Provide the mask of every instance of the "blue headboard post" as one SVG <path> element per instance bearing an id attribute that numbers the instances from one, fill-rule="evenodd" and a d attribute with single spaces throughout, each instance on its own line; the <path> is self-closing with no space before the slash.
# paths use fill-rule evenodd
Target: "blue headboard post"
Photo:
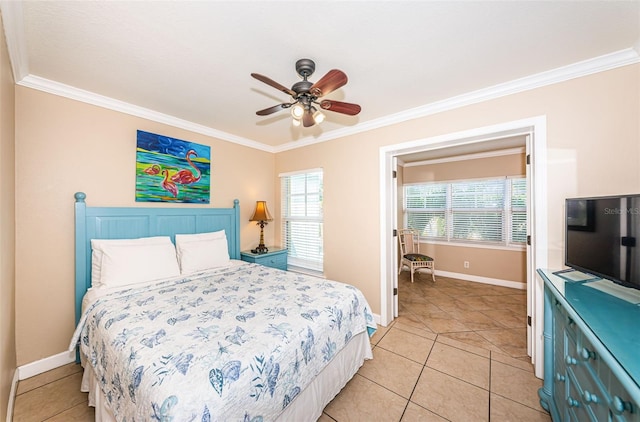
<path id="1" fill-rule="evenodd" d="M 168 236 L 175 242 L 175 234 L 192 234 L 225 230 L 227 238 L 230 259 L 240 259 L 240 211 L 239 200 L 235 199 L 232 208 L 169 208 L 155 207 L 151 208 L 135 207 L 86 207 L 86 194 L 78 191 L 75 195 L 75 320 L 77 325 L 81 317 L 83 296 L 91 286 L 91 239 L 126 239 L 155 236 Z"/>
<path id="2" fill-rule="evenodd" d="M 86 194 L 82 192 L 77 192 L 74 196 L 76 201 L 75 206 L 75 293 L 76 300 L 75 307 L 75 322 L 77 326 L 80 319 L 82 311 L 82 299 L 77 300 L 78 297 L 83 297 L 87 289 L 86 280 L 89 279 L 87 272 L 89 268 L 81 264 L 87 262 L 87 249 L 83 246 L 86 239 L 86 204 L 85 202 Z"/>

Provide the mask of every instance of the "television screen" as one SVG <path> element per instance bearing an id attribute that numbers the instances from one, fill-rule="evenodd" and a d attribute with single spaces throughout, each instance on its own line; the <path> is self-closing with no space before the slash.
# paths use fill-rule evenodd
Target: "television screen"
<path id="1" fill-rule="evenodd" d="M 566 266 L 612 280 L 623 285 L 640 289 L 640 249 L 635 245 L 640 231 L 640 195 L 619 196 L 588 198 L 571 198 L 566 200 L 566 216 L 565 261 Z"/>

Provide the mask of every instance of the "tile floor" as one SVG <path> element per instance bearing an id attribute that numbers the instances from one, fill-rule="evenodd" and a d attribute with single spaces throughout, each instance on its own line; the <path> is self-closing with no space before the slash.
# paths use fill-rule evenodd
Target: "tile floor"
<path id="1" fill-rule="evenodd" d="M 543 381 L 535 378 L 526 353 L 526 295 L 524 291 L 440 277 L 433 283 L 429 274 L 418 275 L 413 285 L 404 271 L 399 280 L 399 316 L 389 327 L 380 327 L 372 339 L 374 359 L 366 362 L 356 375 L 326 408 L 318 422 L 377 421 L 426 421 L 482 421 L 503 422 L 551 421 L 549 415 L 539 406 L 537 392 Z M 87 407 L 87 395 L 79 391 L 82 370 L 78 365 L 71 364 L 19 382 L 15 403 L 13 421 L 93 421 L 93 408 Z"/>

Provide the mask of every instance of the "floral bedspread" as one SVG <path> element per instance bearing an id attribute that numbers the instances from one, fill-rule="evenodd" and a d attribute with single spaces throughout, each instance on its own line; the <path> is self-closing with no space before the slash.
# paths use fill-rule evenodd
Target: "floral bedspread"
<path id="1" fill-rule="evenodd" d="M 367 330 L 372 334 L 376 326 L 366 299 L 358 289 L 349 285 L 247 263 L 221 272 L 212 272 L 110 294 L 97 300 L 83 314 L 71 343 L 72 348 L 79 342 L 81 350 L 94 370 L 110 407 L 119 421 L 266 421 L 275 419 L 353 336 Z"/>

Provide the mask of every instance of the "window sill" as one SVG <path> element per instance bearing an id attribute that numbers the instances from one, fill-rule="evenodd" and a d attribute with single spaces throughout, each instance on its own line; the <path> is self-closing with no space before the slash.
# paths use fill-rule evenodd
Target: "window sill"
<path id="1" fill-rule="evenodd" d="M 526 245 L 518 246 L 511 246 L 488 244 L 470 243 L 462 242 L 458 242 L 436 241 L 431 240 L 427 241 L 421 240 L 420 243 L 423 244 L 442 245 L 446 246 L 463 247 L 485 249 L 502 250 L 519 252 L 517 251 L 526 251 Z"/>

